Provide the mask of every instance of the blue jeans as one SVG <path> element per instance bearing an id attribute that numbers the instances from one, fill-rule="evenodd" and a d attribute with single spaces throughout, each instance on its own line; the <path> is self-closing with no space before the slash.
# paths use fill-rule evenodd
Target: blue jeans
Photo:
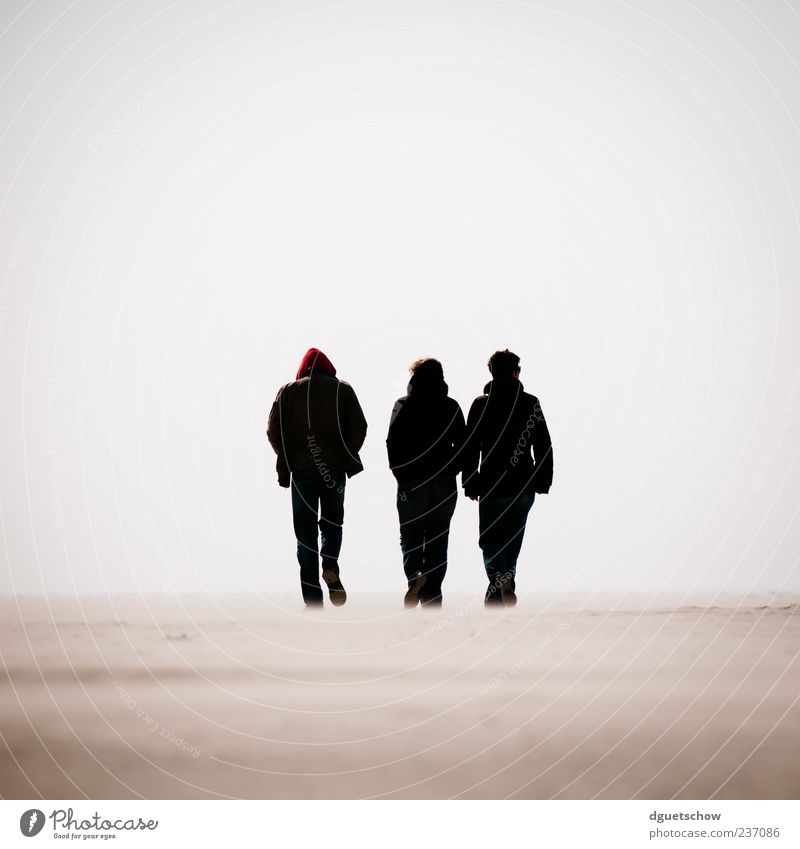
<path id="1" fill-rule="evenodd" d="M 437 604 L 441 602 L 442 584 L 447 568 L 447 554 L 450 523 L 456 506 L 457 488 L 455 477 L 435 478 L 425 483 L 415 482 L 398 483 L 397 506 L 400 524 L 400 540 L 405 574 L 410 583 L 418 573 L 426 574 L 426 582 L 420 594 L 421 602 L 427 604 Z"/>
<path id="2" fill-rule="evenodd" d="M 319 556 L 321 552 L 323 570 L 331 569 L 339 573 L 338 559 L 341 547 L 346 477 L 345 472 L 326 471 L 323 475 L 318 469 L 303 469 L 292 472 L 291 487 L 294 529 L 297 542 L 297 558 L 299 563 L 302 595 L 305 603 L 322 603 L 323 595 L 320 585 L 320 569 Z"/>
<path id="3" fill-rule="evenodd" d="M 523 494 L 514 496 L 489 495 L 481 497 L 479 504 L 479 545 L 482 551 L 485 568 L 490 584 L 495 584 L 496 580 L 502 576 L 515 577 L 517 560 L 521 549 L 527 518 L 535 498 L 535 494 Z"/>

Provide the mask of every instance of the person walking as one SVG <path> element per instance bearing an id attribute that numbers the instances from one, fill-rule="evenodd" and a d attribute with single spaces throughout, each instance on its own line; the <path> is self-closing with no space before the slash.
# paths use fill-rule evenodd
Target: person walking
<path id="1" fill-rule="evenodd" d="M 449 397 L 441 363 L 434 358 L 424 358 L 412 363 L 407 395 L 397 400 L 392 411 L 387 440 L 389 465 L 397 481 L 397 507 L 400 525 L 400 541 L 407 587 L 404 600 L 405 607 L 413 607 L 420 603 L 433 606 L 442 604 L 442 584 L 446 573 L 449 530 L 457 499 L 457 476 L 460 470 L 460 454 L 465 432 L 464 416 L 458 403 Z"/>
<path id="2" fill-rule="evenodd" d="M 294 380 L 281 387 L 272 406 L 268 419 L 267 436 L 277 456 L 278 485 L 291 489 L 294 532 L 296 537 L 302 596 L 307 606 L 323 605 L 323 594 L 320 583 L 320 554 L 322 563 L 322 577 L 328 589 L 331 603 L 339 607 L 346 602 L 346 592 L 341 580 L 338 560 L 342 542 L 346 479 L 364 470 L 359 453 L 366 437 L 367 423 L 354 390 L 350 385 L 336 377 L 336 370 L 326 355 L 316 348 L 310 348 L 303 357 Z"/>
<path id="3" fill-rule="evenodd" d="M 516 605 L 516 568 L 528 516 L 537 494 L 549 493 L 553 477 L 553 452 L 550 434 L 538 398 L 526 392 L 520 380 L 520 358 L 507 349 L 493 354 L 487 362 L 492 379 L 472 404 L 468 415 L 466 444 L 464 449 L 462 481 L 466 496 L 479 502 L 479 543 L 489 584 L 485 596 L 486 605 Z"/>

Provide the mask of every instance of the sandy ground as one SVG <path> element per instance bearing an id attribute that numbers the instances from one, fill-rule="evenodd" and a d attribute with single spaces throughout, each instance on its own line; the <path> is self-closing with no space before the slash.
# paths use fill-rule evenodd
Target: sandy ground
<path id="1" fill-rule="evenodd" d="M 3 684 L 0 691 L 0 795 L 5 798 L 322 798 L 327 797 L 464 798 L 800 798 L 800 606 L 791 598 L 715 600 L 714 605 L 646 599 L 523 599 L 514 610 L 489 614 L 476 599 L 450 599 L 440 611 L 404 611 L 396 599 L 352 598 L 346 607 L 308 615 L 295 598 L 220 597 L 140 598 L 121 596 L 105 599 L 2 599 L 0 621 Z"/>

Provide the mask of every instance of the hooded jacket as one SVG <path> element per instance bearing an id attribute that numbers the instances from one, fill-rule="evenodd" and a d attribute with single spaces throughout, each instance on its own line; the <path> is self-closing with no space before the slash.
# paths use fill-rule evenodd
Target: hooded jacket
<path id="1" fill-rule="evenodd" d="M 455 477 L 461 470 L 461 453 L 465 432 L 465 420 L 459 404 L 448 396 L 448 386 L 440 375 L 421 369 L 413 374 L 408 386 L 408 394 L 397 400 L 393 408 L 386 442 L 390 467 L 398 482 L 427 481 L 440 476 Z"/>
<path id="2" fill-rule="evenodd" d="M 316 348 L 310 348 L 303 357 L 296 375 L 296 381 L 309 375 L 313 372 L 317 374 L 326 374 L 330 376 L 335 376 L 337 371 L 329 359 L 323 352 Z"/>
<path id="3" fill-rule="evenodd" d="M 328 471 L 345 471 L 349 477 L 363 470 L 359 452 L 366 438 L 367 424 L 355 392 L 349 384 L 337 378 L 335 369 L 329 359 L 318 349 L 312 348 L 304 355 L 297 373 L 297 379 L 281 387 L 271 408 L 267 428 L 268 439 L 277 455 L 277 472 L 280 485 L 289 487 L 291 471 L 318 468 L 323 475 Z"/>
<path id="4" fill-rule="evenodd" d="M 475 399 L 471 406 L 468 417 L 462 479 L 466 495 L 471 497 L 491 494 L 507 496 L 549 492 L 553 476 L 553 453 L 550 435 L 538 398 L 524 391 L 523 385 L 517 378 L 494 379 L 484 386 L 484 394 Z"/>

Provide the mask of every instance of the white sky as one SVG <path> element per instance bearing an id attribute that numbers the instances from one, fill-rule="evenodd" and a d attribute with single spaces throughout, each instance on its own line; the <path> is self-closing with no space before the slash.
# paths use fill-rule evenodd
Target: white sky
<path id="1" fill-rule="evenodd" d="M 423 354 L 441 358 L 452 394 L 466 410 L 487 379 L 486 357 L 507 345 L 522 356 L 524 386 L 540 397 L 555 443 L 555 482 L 550 495 L 536 499 L 519 568 L 520 591 L 800 591 L 798 436 L 800 389 L 798 186 L 800 16 L 789 3 L 564 2 L 551 9 L 527 2 L 232 2 L 28 4 L 4 0 L 0 12 L 0 321 L 2 592 L 223 591 L 299 592 L 288 492 L 278 488 L 264 428 L 270 403 L 309 345 L 321 347 L 357 391 L 369 422 L 364 472 L 348 483 L 342 573 L 351 594 L 403 590 L 393 483 L 384 452 L 391 403 L 405 390 L 408 363 Z M 448 590 L 483 591 L 475 504 L 460 500 L 453 523 Z"/>

